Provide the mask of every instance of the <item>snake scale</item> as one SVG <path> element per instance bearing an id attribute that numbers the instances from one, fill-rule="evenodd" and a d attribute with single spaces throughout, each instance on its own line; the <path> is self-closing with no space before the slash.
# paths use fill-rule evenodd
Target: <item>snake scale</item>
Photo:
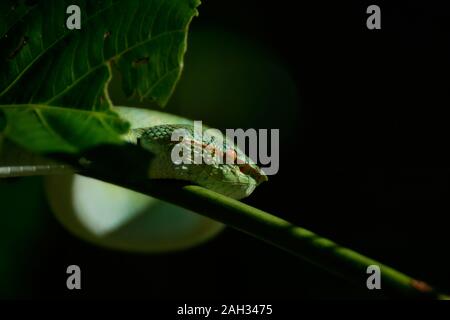
<path id="1" fill-rule="evenodd" d="M 129 121 L 131 125 L 129 132 L 123 136 L 124 141 L 135 144 L 155 155 L 150 163 L 147 174 L 148 179 L 172 179 L 188 181 L 222 194 L 237 199 L 248 197 L 260 183 L 268 179 L 262 170 L 237 147 L 223 136 L 219 137 L 214 135 L 198 136 L 194 130 L 193 121 L 174 115 L 157 111 L 124 107 L 114 107 L 115 111 L 123 118 Z M 4 154 L 0 155 L 0 177 L 69 173 L 73 173 L 74 169 L 72 167 L 25 153 L 21 154 Z M 187 141 L 193 145 L 193 157 L 197 151 L 203 158 L 208 157 L 208 162 L 186 164 L 173 162 L 171 156 L 173 148 L 178 142 L 172 140 L 172 133 L 178 129 L 182 129 L 185 133 L 182 141 Z M 230 156 L 235 160 L 232 164 L 219 161 L 217 155 L 221 156 L 226 155 Z"/>

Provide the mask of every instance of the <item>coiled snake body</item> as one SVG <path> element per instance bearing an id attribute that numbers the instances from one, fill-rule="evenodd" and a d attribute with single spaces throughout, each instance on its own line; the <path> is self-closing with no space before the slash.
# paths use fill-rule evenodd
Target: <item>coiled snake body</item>
<path id="1" fill-rule="evenodd" d="M 236 199 L 241 199 L 250 195 L 257 186 L 268 179 L 262 170 L 237 147 L 218 133 L 216 135 L 198 136 L 194 130 L 193 121 L 173 115 L 157 111 L 124 107 L 114 107 L 115 111 L 123 118 L 129 121 L 131 125 L 130 131 L 122 137 L 125 141 L 136 144 L 154 155 L 147 173 L 148 179 L 174 179 L 188 181 Z M 11 176 L 49 174 L 74 172 L 71 167 L 28 155 L 4 154 L 0 156 L 0 177 Z M 196 163 L 174 163 L 171 157 L 173 148 L 178 142 L 172 140 L 172 134 L 176 129 L 184 130 L 183 142 L 187 141 L 193 146 L 194 156 L 197 151 L 202 158 L 208 157 L 208 162 Z M 228 156 L 235 160 L 233 163 L 223 163 L 224 156 Z"/>

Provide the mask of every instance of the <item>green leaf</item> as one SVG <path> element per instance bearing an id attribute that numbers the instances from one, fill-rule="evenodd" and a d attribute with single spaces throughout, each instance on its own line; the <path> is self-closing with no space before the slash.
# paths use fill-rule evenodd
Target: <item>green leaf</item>
<path id="1" fill-rule="evenodd" d="M 122 76 L 123 89 L 127 95 L 137 95 L 142 99 L 150 99 L 163 106 L 168 100 L 181 73 L 183 56 L 185 52 L 188 25 L 197 12 L 198 0 L 55 0 L 33 1 L 37 4 L 27 5 L 28 1 L 11 1 L 2 1 L 0 8 L 0 112 L 6 120 L 6 127 L 3 132 L 6 137 L 31 150 L 39 152 L 75 152 L 104 143 L 120 143 L 120 135 L 128 130 L 128 124 L 111 110 L 112 103 L 107 92 L 107 85 L 112 75 L 111 66 L 116 67 Z M 81 9 L 81 30 L 67 30 L 66 19 L 71 15 L 66 13 L 68 5 L 78 5 Z"/>
<path id="2" fill-rule="evenodd" d="M 117 115 L 111 112 L 102 112 L 65 108 L 43 105 L 38 105 L 30 104 L 25 107 L 22 105 L 3 105 L 2 107 L 7 119 L 7 125 L 3 133 L 20 145 L 32 145 L 32 150 L 43 153 L 58 152 L 75 153 L 92 147 L 101 144 L 118 144 L 122 141 L 117 133 L 126 131 L 128 128 L 128 124 L 120 119 Z"/>

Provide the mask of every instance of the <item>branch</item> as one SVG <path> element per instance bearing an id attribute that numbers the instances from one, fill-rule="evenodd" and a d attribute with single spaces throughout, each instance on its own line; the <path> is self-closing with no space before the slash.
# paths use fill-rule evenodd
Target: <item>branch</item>
<path id="1" fill-rule="evenodd" d="M 367 266 L 376 265 L 381 268 L 381 284 L 384 292 L 399 297 L 442 299 L 448 299 L 448 297 L 439 293 L 433 288 L 424 282 L 417 280 L 379 262 L 335 243 L 314 233 L 268 213 L 238 201 L 198 186 L 181 184 L 180 182 L 165 180 L 143 180 L 139 178 L 147 168 L 152 156 L 148 153 L 131 146 L 110 146 L 94 149 L 92 153 L 86 154 L 87 158 L 96 159 L 90 169 L 82 174 L 95 178 L 131 189 L 180 206 L 226 224 L 232 227 L 285 250 L 337 275 L 354 282 L 362 288 L 366 288 Z"/>
<path id="2" fill-rule="evenodd" d="M 196 212 L 225 224 L 285 250 L 320 267 L 354 282 L 361 287 L 366 288 L 367 266 L 376 265 L 381 268 L 381 282 L 383 290 L 390 295 L 398 297 L 437 299 L 444 299 L 449 298 L 441 294 L 424 282 L 415 279 L 379 262 L 352 250 L 341 246 L 308 230 L 295 225 L 287 221 L 241 202 L 195 185 L 184 185 L 178 182 L 165 180 L 141 182 L 126 182 L 97 176 L 96 178 L 123 186 Z"/>

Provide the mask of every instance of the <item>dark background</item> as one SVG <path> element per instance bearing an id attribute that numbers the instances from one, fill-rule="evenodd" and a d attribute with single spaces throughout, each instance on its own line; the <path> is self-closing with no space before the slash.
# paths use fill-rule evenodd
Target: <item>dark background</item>
<path id="1" fill-rule="evenodd" d="M 287 1 L 281 2 L 209 0 L 199 8 L 200 16 L 193 21 L 190 42 L 185 64 L 185 73 L 167 111 L 207 120 L 215 127 L 281 128 L 280 171 L 254 193 L 246 202 L 310 229 L 450 292 L 450 261 L 448 257 L 449 167 L 447 158 L 450 54 L 449 14 L 439 1 L 398 1 L 394 3 L 357 1 Z M 383 298 L 383 292 L 368 292 L 364 284 L 352 285 L 281 251 L 229 228 L 209 243 L 185 252 L 153 256 L 116 252 L 96 247 L 75 238 L 65 231 L 50 213 L 44 199 L 39 177 L 1 182 L 2 196 L 9 201 L 2 208 L 2 218 L 10 232 L 0 236 L 5 256 L 12 261 L 0 293 L 5 297 L 62 298 L 111 297 L 191 300 L 196 299 L 226 299 Z M 70 264 L 79 264 L 83 273 L 83 289 L 78 292 L 67 291 L 65 267 Z M 382 13 L 382 30 L 366 29 L 366 7 L 371 4 L 380 5 Z M 207 63 L 222 65 L 229 73 L 201 72 L 196 68 L 206 64 L 202 57 L 209 54 L 224 53 L 224 59 Z M 275 63 L 289 83 L 280 83 L 263 62 Z M 223 95 L 215 100 L 214 90 L 201 84 L 214 82 L 215 78 Z M 262 61 L 259 68 L 245 68 L 242 61 Z M 249 109 L 245 107 L 249 91 L 256 102 Z M 215 35 L 214 42 L 208 43 L 208 33 Z M 24 201 L 22 190 L 27 190 L 29 199 Z M 196 109 L 182 107 L 186 105 L 202 105 Z M 261 81 L 265 74 L 274 83 Z M 251 57 L 254 51 L 263 57 Z M 227 105 L 222 109 L 217 101 Z M 192 94 L 183 100 L 187 91 Z"/>

